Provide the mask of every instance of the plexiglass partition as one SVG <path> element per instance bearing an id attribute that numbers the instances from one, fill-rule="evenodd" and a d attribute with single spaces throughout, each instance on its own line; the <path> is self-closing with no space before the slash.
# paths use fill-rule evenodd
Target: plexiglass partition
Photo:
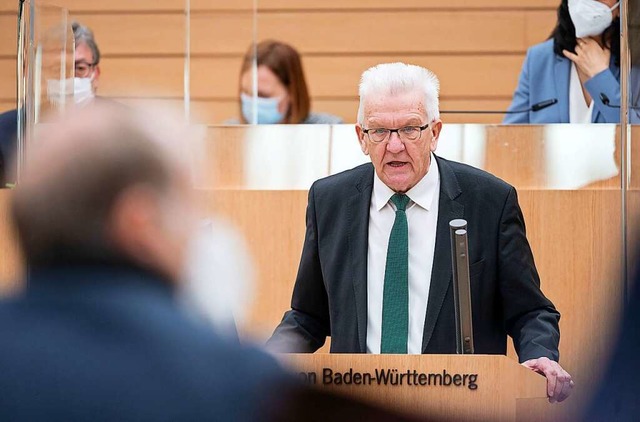
<path id="1" fill-rule="evenodd" d="M 74 44 L 69 15 L 66 9 L 54 6 L 35 0 L 21 1 L 18 13 L 17 108 L 18 112 L 17 151 L 17 177 L 18 181 L 25 164 L 25 155 L 29 147 L 29 140 L 36 126 L 46 116 L 64 111 L 67 106 L 73 103 L 74 85 Z"/>
<path id="2" fill-rule="evenodd" d="M 640 261 L 638 253 L 640 240 L 640 128 L 640 121 L 638 117 L 640 113 L 640 2 L 634 0 L 628 2 L 628 35 L 627 39 L 629 54 L 628 68 L 624 69 L 628 76 L 628 88 L 629 119 L 630 127 L 625 129 L 627 141 L 626 155 L 628 174 L 624 184 L 626 191 L 626 212 L 627 260 L 628 287 L 632 288 L 633 281 L 640 269 L 639 265 Z"/>
<path id="3" fill-rule="evenodd" d="M 490 126 L 477 124 L 444 124 L 436 153 L 441 157 L 460 162 L 488 171 L 521 189 L 558 190 L 576 190 L 588 188 L 620 189 L 620 143 L 618 125 L 603 125 Z M 208 170 L 196 177 L 196 188 L 260 190 L 283 190 L 308 189 L 315 180 L 344 171 L 370 161 L 361 151 L 353 124 L 338 125 L 260 125 L 252 127 L 209 127 L 206 136 L 197 147 L 197 156 L 206 161 L 202 166 Z"/>

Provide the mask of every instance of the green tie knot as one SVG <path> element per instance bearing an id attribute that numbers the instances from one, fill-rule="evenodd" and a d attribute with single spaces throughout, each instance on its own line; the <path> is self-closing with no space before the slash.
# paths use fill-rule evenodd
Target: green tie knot
<path id="1" fill-rule="evenodd" d="M 391 198 L 392 203 L 393 202 L 396 207 L 398 211 L 405 211 L 407 205 L 410 200 L 410 199 L 407 195 L 403 194 L 399 194 L 395 193 Z"/>

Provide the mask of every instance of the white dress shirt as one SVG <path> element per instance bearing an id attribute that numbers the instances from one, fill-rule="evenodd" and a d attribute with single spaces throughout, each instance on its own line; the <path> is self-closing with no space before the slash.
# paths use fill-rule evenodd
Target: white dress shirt
<path id="1" fill-rule="evenodd" d="M 409 239 L 408 245 L 409 273 L 409 319 L 408 354 L 422 354 L 422 343 L 427 304 L 429 293 L 434 254 L 439 201 L 440 181 L 437 162 L 432 154 L 429 172 L 411 189 L 406 193 L 410 200 L 406 209 Z M 367 353 L 379 354 L 381 349 L 381 338 L 384 280 L 388 244 L 395 217 L 395 207 L 389 200 L 395 192 L 385 185 L 374 171 L 374 181 L 369 213 L 367 299 L 368 308 L 367 323 Z"/>
<path id="2" fill-rule="evenodd" d="M 594 105 L 593 98 L 590 104 L 591 105 L 587 106 L 582 87 L 577 70 L 576 66 L 573 62 L 571 65 L 571 71 L 569 89 L 569 105 L 570 123 L 592 123 L 592 116 Z"/>

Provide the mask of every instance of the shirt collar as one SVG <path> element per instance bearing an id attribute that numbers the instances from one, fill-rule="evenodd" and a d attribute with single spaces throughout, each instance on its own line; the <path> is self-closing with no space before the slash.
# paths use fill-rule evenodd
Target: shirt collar
<path id="1" fill-rule="evenodd" d="M 438 189 L 440 179 L 437 161 L 431 153 L 430 167 L 426 175 L 412 188 L 406 193 L 412 201 L 429 212 L 433 202 L 433 198 Z M 374 170 L 374 175 L 373 196 L 372 200 L 376 210 L 379 211 L 388 203 L 395 192 L 384 183 Z"/>

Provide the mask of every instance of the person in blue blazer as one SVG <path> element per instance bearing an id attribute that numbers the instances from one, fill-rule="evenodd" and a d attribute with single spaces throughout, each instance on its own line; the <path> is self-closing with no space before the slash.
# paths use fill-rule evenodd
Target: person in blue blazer
<path id="1" fill-rule="evenodd" d="M 538 111 L 507 114 L 502 123 L 583 123 L 589 121 L 593 123 L 619 123 L 620 109 L 611 105 L 620 105 L 620 33 L 619 4 L 613 0 L 562 0 L 558 10 L 558 22 L 549 39 L 528 49 L 509 111 L 528 110 L 534 105 L 546 100 L 557 99 L 557 103 Z"/>

